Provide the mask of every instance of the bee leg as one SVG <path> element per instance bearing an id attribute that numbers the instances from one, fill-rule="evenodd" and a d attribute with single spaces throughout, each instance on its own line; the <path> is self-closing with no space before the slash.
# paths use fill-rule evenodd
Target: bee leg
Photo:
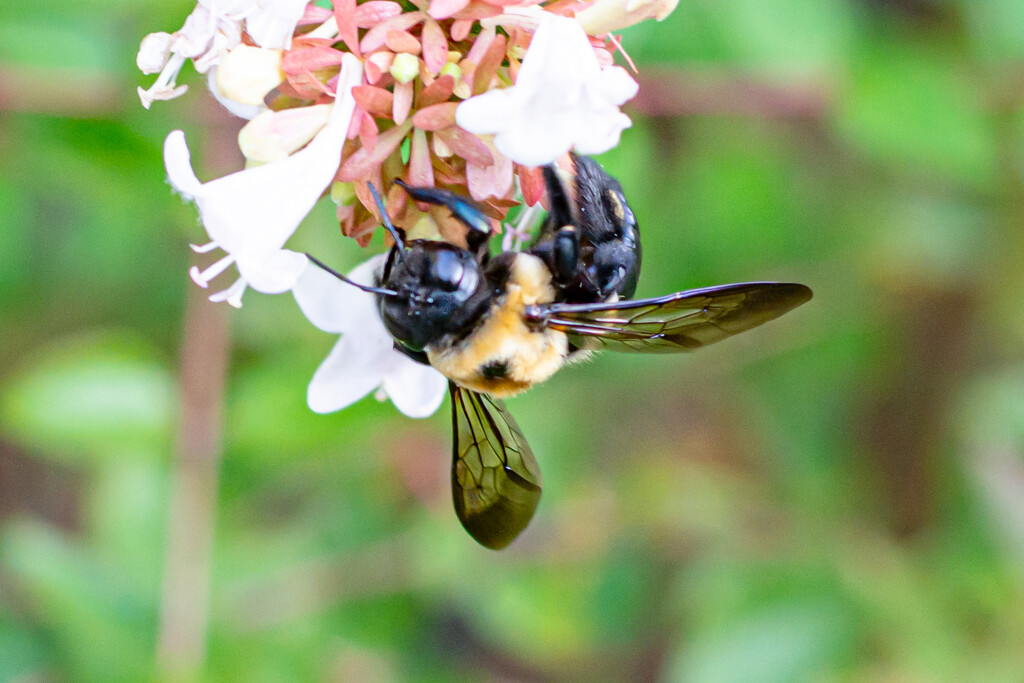
<path id="1" fill-rule="evenodd" d="M 554 236 L 552 243 L 552 270 L 555 280 L 560 284 L 566 284 L 576 275 L 580 262 L 580 247 L 578 234 L 574 227 L 568 226 L 560 229 Z"/>
<path id="2" fill-rule="evenodd" d="M 551 271 L 553 279 L 556 283 L 562 286 L 569 284 L 578 273 L 580 264 L 580 247 L 578 234 L 574 227 L 570 225 L 557 230 L 551 238 L 536 245 L 529 252 L 542 259 Z"/>
<path id="3" fill-rule="evenodd" d="M 490 221 L 474 203 L 465 197 L 446 190 L 430 187 L 422 187 L 410 186 L 399 178 L 394 181 L 401 186 L 414 200 L 446 207 L 454 217 L 468 228 L 467 243 L 471 251 L 475 251 L 487 241 L 490 236 L 491 226 Z"/>
<path id="4" fill-rule="evenodd" d="M 549 219 L 555 225 L 560 227 L 574 224 L 572 201 L 560 177 L 557 166 L 553 164 L 543 167 L 543 175 L 549 202 Z"/>

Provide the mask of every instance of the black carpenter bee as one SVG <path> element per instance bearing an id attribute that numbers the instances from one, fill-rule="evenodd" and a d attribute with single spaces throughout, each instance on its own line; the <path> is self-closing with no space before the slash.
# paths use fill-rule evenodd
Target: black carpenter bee
<path id="1" fill-rule="evenodd" d="M 525 252 L 505 252 L 493 257 L 488 250 L 491 223 L 470 199 L 442 189 L 409 186 L 396 180 L 414 200 L 444 206 L 467 228 L 466 248 L 439 241 L 416 240 L 406 243 L 403 232 L 391 224 L 377 191 L 371 187 L 384 223 L 395 240 L 377 287 L 357 286 L 377 294 L 382 318 L 399 351 L 435 368 L 449 379 L 454 437 L 452 483 L 455 512 L 468 533 L 486 548 L 503 549 L 528 526 L 542 494 L 539 466 L 518 425 L 501 401 L 547 379 L 563 366 L 600 349 L 651 353 L 691 351 L 772 320 L 811 299 L 811 289 L 799 284 L 760 282 L 724 285 L 675 293 L 656 298 L 633 300 L 642 261 L 638 224 L 619 183 L 591 159 L 573 155 L 571 179 L 564 184 L 555 166 L 543 169 L 550 212 L 535 243 Z M 311 257 L 315 263 L 342 280 L 352 282 Z"/>

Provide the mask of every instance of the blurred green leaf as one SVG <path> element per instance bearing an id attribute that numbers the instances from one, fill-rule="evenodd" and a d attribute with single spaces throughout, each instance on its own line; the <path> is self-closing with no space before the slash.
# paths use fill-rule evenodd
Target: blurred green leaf
<path id="1" fill-rule="evenodd" d="M 5 217 L 2 235 L 4 248 L 0 250 L 0 301 L 12 301 L 20 295 L 19 288 L 28 278 L 28 258 L 30 246 L 29 232 L 30 220 L 30 210 L 26 199 L 15 184 L 0 176 L 0 215 Z"/>
<path id="2" fill-rule="evenodd" d="M 834 121 L 840 133 L 871 156 L 902 168 L 917 168 L 926 173 L 975 185 L 983 184 L 994 177 L 997 146 L 985 112 L 986 93 L 981 82 L 962 69 L 948 45 L 916 45 L 910 40 L 884 35 L 863 45 L 851 66 L 849 77 L 840 95 Z"/>
<path id="3" fill-rule="evenodd" d="M 1024 42 L 1021 38 L 1024 33 L 1024 6 L 1016 0 L 965 0 L 961 3 L 970 30 L 972 46 L 977 53 L 990 60 L 1019 60 L 1024 58 Z"/>
<path id="4" fill-rule="evenodd" d="M 175 388 L 169 371 L 158 362 L 143 342 L 129 336 L 92 334 L 76 336 L 38 350 L 24 361 L 3 392 L 0 412 L 5 429 L 23 443 L 49 456 L 58 458 L 153 457 L 162 454 L 169 444 L 175 411 Z"/>
<path id="5" fill-rule="evenodd" d="M 169 479 L 165 462 L 130 458 L 114 458 L 102 462 L 93 476 L 86 507 L 93 549 L 110 565 L 124 568 L 120 579 L 126 588 L 130 587 L 144 595 L 155 596 L 159 594 L 163 568 L 162 564 L 168 529 L 167 511 Z"/>
<path id="6" fill-rule="evenodd" d="M 27 680 L 44 674 L 48 669 L 48 658 L 43 644 L 36 634 L 27 629 L 20 627 L 11 615 L 0 612 L 0 680 L 5 681 Z"/>
<path id="7" fill-rule="evenodd" d="M 0 63 L 65 70 L 106 71 L 120 71 L 111 50 L 113 41 L 101 39 L 111 28 L 98 16 L 74 25 L 53 21 L 46 21 L 38 16 L 33 21 L 0 21 Z M 54 49 L 41 49 L 41 46 L 54 46 Z"/>
<path id="8" fill-rule="evenodd" d="M 854 22 L 849 4 L 838 0 L 793 0 L 783 3 L 767 3 L 756 0 L 733 0 L 729 2 L 683 2 L 663 23 L 645 22 L 630 28 L 624 33 L 624 46 L 633 58 L 647 62 L 724 62 L 765 72 L 799 74 L 828 72 L 842 65 L 854 36 Z"/>
<path id="9" fill-rule="evenodd" d="M 844 646 L 848 637 L 848 622 L 840 607 L 829 603 L 809 603 L 798 601 L 776 604 L 748 615 L 720 632 L 699 636 L 681 650 L 671 667 L 665 680 L 680 681 L 698 681 L 710 683 L 779 682 L 813 680 L 827 672 L 836 670 L 835 666 L 845 655 Z"/>
<path id="10" fill-rule="evenodd" d="M 152 661 L 155 605 L 125 591 L 117 572 L 97 561 L 54 530 L 35 523 L 26 522 L 7 526 L 0 540 L 0 560 L 4 569 L 17 579 L 23 590 L 31 597 L 35 617 L 48 631 L 77 679 L 85 681 L 141 680 L 146 676 Z"/>

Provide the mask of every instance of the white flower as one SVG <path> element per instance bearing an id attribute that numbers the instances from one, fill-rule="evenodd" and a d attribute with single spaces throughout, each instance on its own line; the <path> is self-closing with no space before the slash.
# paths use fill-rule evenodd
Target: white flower
<path id="1" fill-rule="evenodd" d="M 215 99 L 228 111 L 232 114 L 240 118 L 251 120 L 257 117 L 269 109 L 261 102 L 257 104 L 244 104 L 223 94 L 218 84 L 218 75 L 220 70 L 219 66 L 211 66 L 207 74 L 207 82 L 209 90 Z"/>
<path id="2" fill-rule="evenodd" d="M 280 293 L 291 288 L 306 264 L 306 256 L 282 248 L 331 182 L 340 162 L 342 148 L 355 105 L 350 91 L 362 79 L 362 63 L 353 55 L 345 55 L 338 85 L 338 94 L 327 124 L 305 148 L 286 158 L 244 170 L 204 183 L 198 180 L 191 166 L 189 151 L 182 131 L 174 131 L 166 138 L 164 150 L 166 168 L 172 186 L 197 204 L 202 222 L 212 241 L 194 250 L 203 253 L 219 248 L 228 254 L 202 272 L 193 267 L 189 274 L 203 287 L 235 262 L 241 276 L 231 287 L 210 297 L 211 301 L 227 301 L 236 307 L 241 305 L 241 297 L 247 285 L 265 293 Z"/>
<path id="3" fill-rule="evenodd" d="M 344 408 L 379 388 L 402 413 L 415 418 L 426 417 L 434 413 L 442 402 L 447 386 L 447 380 L 433 368 L 416 362 L 394 349 L 393 340 L 383 325 L 374 296 L 335 278 L 318 267 L 310 265 L 303 273 L 293 289 L 293 293 L 302 311 L 313 324 L 325 331 L 343 335 L 314 375 L 308 389 L 307 398 L 310 408 L 319 413 L 329 413 Z M 381 268 L 385 258 L 383 254 L 370 259 L 354 269 L 348 277 L 361 284 L 374 285 L 374 276 Z"/>
<path id="4" fill-rule="evenodd" d="M 147 35 L 141 43 L 137 58 L 137 67 L 145 74 L 151 74 L 160 72 L 168 62 L 172 45 L 175 39 L 172 35 L 165 32 L 155 32 Z"/>
<path id="5" fill-rule="evenodd" d="M 286 49 L 290 47 L 294 30 L 309 0 L 200 0 L 180 30 L 173 34 L 173 41 L 167 47 L 161 68 L 153 68 L 168 33 L 149 34 L 142 42 L 136 61 L 144 73 L 161 72 L 156 81 L 149 89 L 138 88 L 140 99 L 147 109 L 154 100 L 172 99 L 187 91 L 187 86 L 177 86 L 175 81 L 186 59 L 192 59 L 197 72 L 204 73 L 217 64 L 226 53 L 240 44 L 243 25 L 256 44 L 266 49 Z"/>
<path id="6" fill-rule="evenodd" d="M 139 97 L 144 107 L 149 109 L 153 101 L 174 99 L 187 91 L 187 85 L 176 86 L 175 80 L 186 59 L 185 57 L 179 54 L 172 54 L 164 65 L 157 79 L 148 89 L 138 88 Z M 149 59 L 140 52 L 137 62 Z"/>
<path id="7" fill-rule="evenodd" d="M 246 13 L 246 31 L 258 46 L 270 49 L 289 49 L 294 31 L 299 20 L 303 15 L 309 0 L 256 0 L 250 12 Z"/>
<path id="8" fill-rule="evenodd" d="M 219 91 L 226 97 L 239 103 L 251 105 L 261 105 L 266 95 L 286 78 L 281 68 L 283 51 L 260 48 L 244 45 L 238 45 L 224 56 L 217 68 L 216 81 Z"/>
<path id="9" fill-rule="evenodd" d="M 576 13 L 575 18 L 588 34 L 598 36 L 623 29 L 650 18 L 662 21 L 672 13 L 678 4 L 678 0 L 597 0 L 594 4 Z"/>
<path id="10" fill-rule="evenodd" d="M 573 148 L 581 154 L 598 154 L 617 145 L 622 130 L 632 124 L 630 120 L 618 107 L 636 94 L 639 85 L 619 66 L 601 68 L 585 33 L 578 23 L 571 19 L 549 15 L 541 21 L 521 66 L 514 86 L 485 93 L 461 103 L 456 112 L 457 124 L 475 134 L 495 134 L 494 145 L 506 156 L 523 165 L 534 166 L 550 163 Z"/>
<path id="11" fill-rule="evenodd" d="M 238 138 L 239 148 L 248 161 L 262 163 L 284 159 L 307 144 L 320 132 L 330 119 L 333 105 L 322 104 L 299 107 L 277 111 L 264 111 L 246 124 L 239 133 Z"/>

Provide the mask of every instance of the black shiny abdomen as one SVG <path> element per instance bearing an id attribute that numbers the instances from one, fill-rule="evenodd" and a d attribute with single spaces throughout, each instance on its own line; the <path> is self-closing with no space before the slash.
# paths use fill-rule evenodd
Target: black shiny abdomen
<path id="1" fill-rule="evenodd" d="M 567 193 L 553 168 L 545 168 L 545 178 L 551 210 L 537 241 L 530 251 L 544 260 L 555 274 L 556 300 L 577 303 L 603 302 L 614 298 L 627 299 L 634 295 L 639 277 L 642 253 L 638 224 L 618 181 L 612 177 L 593 159 L 573 155 L 575 171 L 572 181 L 573 192 Z"/>

